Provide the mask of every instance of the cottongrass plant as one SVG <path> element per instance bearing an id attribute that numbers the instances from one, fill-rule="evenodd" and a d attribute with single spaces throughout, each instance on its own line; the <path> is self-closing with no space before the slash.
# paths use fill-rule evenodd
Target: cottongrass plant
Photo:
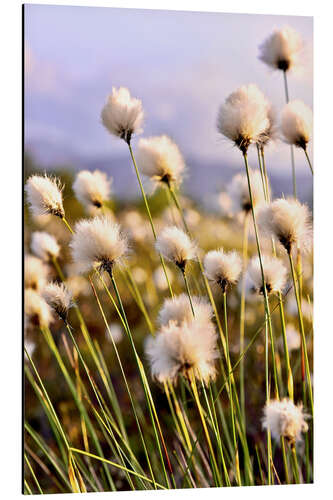
<path id="1" fill-rule="evenodd" d="M 61 180 L 51 176 L 34 174 L 27 178 L 26 193 L 34 227 L 44 228 L 31 234 L 30 252 L 25 259 L 25 340 L 37 344 L 33 358 L 26 347 L 24 368 L 28 387 L 36 397 L 38 412 L 27 409 L 25 463 L 25 493 L 104 491 L 265 484 L 311 481 L 311 448 L 306 411 L 309 405 L 313 413 L 311 377 L 303 318 L 306 303 L 311 309 L 311 282 L 305 278 L 303 288 L 294 268 L 294 256 L 310 247 L 312 233 L 309 209 L 296 200 L 278 199 L 272 202 L 264 150 L 277 136 L 276 115 L 270 103 L 254 83 L 235 90 L 219 108 L 217 130 L 241 151 L 246 173 L 235 176 L 226 192 L 228 203 L 223 202 L 228 221 L 200 211 L 178 192 L 187 167 L 180 148 L 166 135 L 143 138 L 138 143 L 138 166 L 132 148 L 132 139 L 142 131 L 144 114 L 141 100 L 132 96 L 127 88 L 113 89 L 101 113 L 102 124 L 111 135 L 127 143 L 154 238 L 150 238 L 139 210 L 116 208 L 114 214 L 107 210 L 111 192 L 111 180 L 102 171 L 79 171 L 71 188 L 87 213 L 97 215 L 76 221 L 71 197 L 66 199 L 66 211 L 76 223 L 73 230 L 65 216 Z M 283 71 L 289 101 L 286 74 L 296 67 L 303 46 L 299 36 L 287 28 L 273 34 L 261 48 L 261 59 L 271 67 Z M 283 110 L 282 129 L 287 142 L 306 151 L 312 128 L 311 111 L 293 102 Z M 140 174 L 166 189 L 167 213 L 157 190 L 156 228 Z M 284 258 L 288 257 L 296 301 L 300 336 L 293 326 L 294 313 L 287 308 L 287 326 L 282 305 L 289 288 Z M 69 245 L 73 262 L 69 265 L 65 234 L 54 237 L 52 227 L 36 220 L 59 217 L 73 234 Z M 47 437 L 28 422 L 41 411 L 49 426 Z M 163 258 L 180 268 L 184 282 L 174 276 L 172 289 Z M 301 361 L 303 404 L 298 403 L 300 386 L 293 387 L 292 373 L 297 371 Z M 42 363 L 46 345 L 55 361 L 57 372 L 46 370 Z M 253 145 L 258 151 L 259 169 L 249 168 L 247 154 Z M 285 363 L 274 346 L 273 325 L 283 343 Z M 261 442 L 259 413 L 263 405 L 267 447 Z M 62 405 L 53 405 L 53 383 L 62 391 Z M 247 234 L 252 215 L 257 255 Z M 223 306 L 222 321 L 214 297 L 222 293 Z M 265 317 L 260 318 L 259 296 L 264 297 Z M 152 261 L 155 249 L 160 254 L 161 266 Z M 299 452 L 302 432 L 305 436 L 305 453 Z M 281 444 L 281 451 L 271 443 L 271 436 Z M 280 325 L 273 311 L 280 306 Z M 261 236 L 269 236 L 265 241 L 265 252 L 261 248 Z M 265 346 L 257 341 L 265 330 Z M 125 231 L 131 233 L 131 254 Z M 241 291 L 235 294 L 233 289 L 240 280 Z M 121 342 L 116 338 L 119 331 L 125 334 Z M 39 481 L 42 469 L 48 480 Z M 240 325 L 239 344 L 234 335 Z M 238 221 L 228 232 L 235 215 Z M 50 359 L 45 357 L 45 366 L 51 367 Z M 235 230 L 241 221 L 243 232 Z M 189 273 L 193 290 L 191 294 L 188 279 Z M 202 252 L 193 241 L 201 242 Z M 163 297 L 168 288 L 171 298 Z M 110 342 L 105 344 L 105 329 Z M 284 367 L 289 379 L 285 384 Z"/>
<path id="2" fill-rule="evenodd" d="M 293 100 L 284 107 L 281 118 L 281 128 L 285 141 L 289 144 L 299 148 L 303 149 L 311 171 L 313 175 L 313 169 L 307 150 L 307 146 L 312 136 L 313 120 L 312 111 L 303 101 L 297 100 Z"/>
<path id="3" fill-rule="evenodd" d="M 73 185 L 73 190 L 75 195 L 82 205 L 88 208 L 91 207 L 102 208 L 105 202 L 109 200 L 111 193 L 112 178 L 110 180 L 105 173 L 98 170 L 91 172 L 87 170 L 82 170 L 77 175 Z"/>

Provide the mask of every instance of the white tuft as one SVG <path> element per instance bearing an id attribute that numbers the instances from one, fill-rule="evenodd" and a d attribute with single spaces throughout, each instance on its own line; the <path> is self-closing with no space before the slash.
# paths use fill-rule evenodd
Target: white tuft
<path id="1" fill-rule="evenodd" d="M 33 289 L 37 291 L 41 291 L 45 285 L 48 279 L 49 275 L 49 269 L 47 265 L 39 258 L 29 254 L 25 256 L 24 263 L 24 280 L 25 288 L 29 288 Z"/>
<path id="2" fill-rule="evenodd" d="M 156 337 L 149 337 L 145 346 L 145 351 L 150 363 L 152 377 L 162 383 L 167 381 L 176 382 L 180 373 L 189 377 L 191 369 L 197 378 L 207 384 L 216 377 L 215 360 L 218 356 L 217 343 L 217 337 L 213 323 L 209 321 L 205 323 L 192 318 L 191 321 L 185 321 L 180 325 L 171 320 L 167 325 L 162 326 Z"/>
<path id="3" fill-rule="evenodd" d="M 54 282 L 55 283 L 49 283 L 43 290 L 42 295 L 47 303 L 61 318 L 65 320 L 67 316 L 68 311 L 72 304 L 72 294 L 63 282 L 59 284 Z"/>
<path id="4" fill-rule="evenodd" d="M 47 214 L 55 215 L 60 217 L 64 217 L 64 212 L 62 196 L 62 188 L 59 179 L 49 177 L 45 174 L 44 176 L 34 175 L 28 178 L 25 188 L 28 202 L 32 211 L 33 216 L 39 216 Z"/>
<path id="5" fill-rule="evenodd" d="M 59 244 L 57 242 L 56 238 L 52 235 L 46 232 L 42 231 L 37 231 L 32 233 L 31 240 L 31 249 L 34 254 L 38 257 L 44 261 L 49 261 L 53 257 L 57 258 L 59 256 L 60 248 Z"/>
<path id="6" fill-rule="evenodd" d="M 267 293 L 282 292 L 286 284 L 287 270 L 280 258 L 267 255 L 262 255 L 262 262 L 266 287 Z M 258 293 L 263 293 L 263 287 L 262 276 L 259 257 L 255 255 L 251 260 L 249 264 L 249 273 L 252 279 L 255 288 Z"/>
<path id="7" fill-rule="evenodd" d="M 271 203 L 264 206 L 258 213 L 258 224 L 262 231 L 269 237 L 275 237 L 289 253 L 295 246 L 301 250 L 308 250 L 311 243 L 312 233 L 309 209 L 306 205 L 300 203 L 298 200 L 281 198 L 276 200 Z"/>
<path id="8" fill-rule="evenodd" d="M 158 182 L 172 183 L 180 184 L 185 166 L 184 160 L 177 145 L 166 135 L 140 139 L 138 144 L 137 157 L 138 166 L 142 173 L 153 181 Z"/>
<path id="9" fill-rule="evenodd" d="M 244 152 L 246 152 L 250 144 L 258 142 L 270 125 L 268 114 L 268 110 L 269 104 L 265 97 L 255 84 L 249 84 L 241 87 L 230 95 L 225 102 L 220 108 L 217 121 L 217 128 L 220 133 L 232 141 Z"/>
<path id="10" fill-rule="evenodd" d="M 112 266 L 126 253 L 128 247 L 126 238 L 121 233 L 119 224 L 113 223 L 108 217 L 102 216 L 86 220 L 81 220 L 76 224 L 74 234 L 70 245 L 73 259 L 77 266 L 78 272 L 84 273 L 93 268 L 99 268 L 112 273 Z"/>
<path id="11" fill-rule="evenodd" d="M 298 350 L 301 346 L 301 340 L 299 332 L 296 329 L 292 323 L 288 323 L 286 326 L 286 334 L 288 350 L 291 351 Z M 282 349 L 283 347 L 283 340 L 284 339 L 280 338 L 280 345 Z"/>
<path id="12" fill-rule="evenodd" d="M 110 323 L 108 328 L 107 328 L 105 333 L 108 340 L 112 340 L 110 338 L 110 331 L 113 340 L 115 344 L 119 343 L 123 340 L 124 336 L 124 331 L 122 327 L 121 327 L 119 323 Z"/>
<path id="13" fill-rule="evenodd" d="M 312 110 L 300 100 L 295 100 L 288 103 L 283 109 L 281 117 L 281 128 L 285 141 L 289 144 L 305 149 L 312 136 L 313 118 Z"/>
<path id="14" fill-rule="evenodd" d="M 25 290 L 24 299 L 24 308 L 25 318 L 28 324 L 35 325 L 42 327 L 48 327 L 53 320 L 51 308 L 49 306 L 42 296 L 36 291 L 30 288 Z"/>
<path id="15" fill-rule="evenodd" d="M 239 173 L 235 175 L 227 187 L 227 192 L 230 198 L 232 206 L 231 205 L 232 212 L 238 214 L 239 212 L 243 212 L 247 213 L 251 211 L 251 202 L 249 192 L 248 182 L 246 174 Z M 261 206 L 265 203 L 265 198 L 261 176 L 259 170 L 255 170 L 249 169 L 249 173 L 251 186 L 253 205 L 257 208 Z M 269 185 L 268 187 L 270 192 Z"/>
<path id="16" fill-rule="evenodd" d="M 111 190 L 112 178 L 109 179 L 105 173 L 98 170 L 91 172 L 87 170 L 82 170 L 77 175 L 73 185 L 73 189 L 76 197 L 85 207 L 95 207 L 100 208 L 104 202 L 108 200 L 110 196 Z"/>
<path id="17" fill-rule="evenodd" d="M 141 100 L 131 97 L 129 90 L 127 88 L 121 87 L 117 89 L 113 87 L 112 92 L 109 96 L 101 114 L 102 122 L 104 126 L 111 134 L 121 138 L 128 142 L 131 140 L 131 136 L 135 133 L 140 133 L 144 115 Z"/>
<path id="18" fill-rule="evenodd" d="M 161 326 L 166 326 L 171 320 L 178 325 L 182 324 L 184 321 L 189 322 L 193 319 L 193 315 L 192 311 L 187 294 L 180 294 L 179 296 L 167 299 L 166 298 L 160 311 L 158 319 Z M 192 296 L 192 302 L 196 321 L 206 324 L 211 320 L 213 312 L 211 307 L 207 301 L 204 298 L 196 296 Z"/>
<path id="19" fill-rule="evenodd" d="M 169 226 L 162 230 L 156 241 L 155 245 L 158 252 L 160 252 L 164 257 L 173 262 L 179 267 L 183 269 L 187 261 L 195 258 L 195 247 L 193 243 L 185 232 L 175 226 Z"/>
<path id="20" fill-rule="evenodd" d="M 209 280 L 222 287 L 223 292 L 229 286 L 235 284 L 238 280 L 242 267 L 241 259 L 239 255 L 236 251 L 226 252 L 222 249 L 209 251 L 204 258 L 204 268 L 206 276 Z"/>
<path id="21" fill-rule="evenodd" d="M 306 417 L 303 413 L 303 407 L 301 402 L 296 406 L 292 400 L 286 398 L 280 401 L 274 400 L 266 403 L 264 410 L 264 415 L 262 423 L 264 429 L 269 429 L 274 439 L 278 441 L 281 436 L 286 438 L 289 442 L 293 444 L 301 439 L 301 433 L 308 431 L 308 425 L 305 420 Z"/>
<path id="22" fill-rule="evenodd" d="M 264 42 L 259 48 L 260 52 L 259 59 L 263 61 L 266 64 L 274 69 L 279 69 L 285 71 L 291 70 L 300 65 L 300 59 L 303 49 L 303 42 L 299 34 L 293 29 L 290 27 L 286 26 L 279 30 L 274 31 Z"/>

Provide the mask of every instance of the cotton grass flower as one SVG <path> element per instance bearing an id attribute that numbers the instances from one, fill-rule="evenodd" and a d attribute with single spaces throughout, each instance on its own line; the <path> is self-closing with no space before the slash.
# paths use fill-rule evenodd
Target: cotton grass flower
<path id="1" fill-rule="evenodd" d="M 164 228 L 158 237 L 155 244 L 157 251 L 163 255 L 167 259 L 173 262 L 183 272 L 185 271 L 186 263 L 190 260 L 195 258 L 195 247 L 193 243 L 185 232 L 175 226 L 172 226 Z"/>
<path id="2" fill-rule="evenodd" d="M 214 380 L 216 375 L 215 365 L 215 360 L 218 356 L 217 343 L 217 337 L 213 323 L 209 321 L 205 323 L 193 318 L 189 321 L 184 321 L 180 325 L 174 321 L 170 321 L 167 325 L 163 325 L 155 337 L 149 337 L 145 346 L 145 351 L 150 364 L 152 377 L 162 383 L 169 381 L 175 384 L 180 373 L 190 378 L 192 372 L 198 380 L 208 384 L 210 380 Z"/>
<path id="3" fill-rule="evenodd" d="M 73 185 L 74 194 L 83 206 L 101 208 L 104 202 L 110 198 L 112 179 L 109 179 L 105 173 L 98 170 L 91 172 L 87 170 L 82 170 L 77 175 Z"/>
<path id="4" fill-rule="evenodd" d="M 280 258 L 267 255 L 263 255 L 261 259 L 263 268 L 266 288 L 268 294 L 273 293 L 282 292 L 286 284 L 287 270 Z M 254 256 L 249 263 L 249 273 L 253 281 L 255 288 L 258 293 L 264 293 L 260 263 L 259 256 Z"/>
<path id="5" fill-rule="evenodd" d="M 204 258 L 204 268 L 207 278 L 214 283 L 221 287 L 223 293 L 225 293 L 228 287 L 235 284 L 238 280 L 242 268 L 242 264 L 240 256 L 236 251 L 226 252 L 222 249 L 209 251 Z"/>
<path id="6" fill-rule="evenodd" d="M 59 179 L 50 177 L 45 174 L 44 176 L 38 175 L 33 175 L 27 179 L 25 189 L 29 205 L 34 216 L 39 216 L 49 214 L 63 218 L 65 214 L 63 206 L 62 189 Z"/>
<path id="7" fill-rule="evenodd" d="M 124 87 L 117 89 L 113 86 L 112 90 L 112 94 L 109 95 L 106 103 L 102 110 L 101 117 L 104 127 L 113 135 L 125 140 L 129 144 L 134 133 L 140 133 L 144 115 L 141 100 L 132 97 L 128 89 Z"/>
<path id="8" fill-rule="evenodd" d="M 303 49 L 303 42 L 300 35 L 295 30 L 288 26 L 286 26 L 279 30 L 274 31 L 263 43 L 259 48 L 260 52 L 259 59 L 273 69 L 281 70 L 285 72 L 295 68 L 299 65 L 300 59 Z"/>
<path id="9" fill-rule="evenodd" d="M 25 288 L 29 288 L 37 291 L 41 291 L 45 285 L 48 279 L 49 275 L 49 269 L 47 265 L 39 258 L 29 254 L 25 256 L 24 263 L 24 280 Z"/>
<path id="10" fill-rule="evenodd" d="M 288 103 L 283 109 L 281 119 L 281 129 L 285 140 L 288 144 L 293 145 L 304 150 L 306 150 L 308 142 L 310 141 L 312 135 L 313 121 L 313 117 L 312 110 L 303 102 L 299 100 L 295 100 Z"/>
<path id="11" fill-rule="evenodd" d="M 258 224 L 262 231 L 269 237 L 275 237 L 286 250 L 289 255 L 295 246 L 301 250 L 305 250 L 309 248 L 312 234 L 309 210 L 307 206 L 294 199 L 286 199 L 282 198 L 276 200 L 262 208 L 258 214 Z"/>
<path id="12" fill-rule="evenodd" d="M 42 295 L 45 300 L 49 306 L 53 309 L 62 320 L 66 322 L 67 320 L 68 311 L 72 304 L 72 294 L 63 282 L 59 284 L 55 282 L 53 283 L 49 283 L 43 290 Z"/>
<path id="13" fill-rule="evenodd" d="M 243 212 L 247 215 L 251 210 L 251 201 L 249 193 L 248 182 L 246 174 L 239 173 L 235 175 L 227 187 L 227 192 L 231 201 L 232 212 L 236 213 Z M 261 176 L 259 170 L 255 170 L 249 169 L 249 173 L 251 185 L 252 197 L 254 207 L 257 208 L 261 206 L 265 203 L 265 198 Z"/>
<path id="14" fill-rule="evenodd" d="M 165 326 L 171 321 L 180 326 L 184 321 L 188 323 L 192 321 L 193 315 L 187 294 L 181 294 L 176 297 L 165 299 L 165 300 L 159 314 L 158 319 L 161 326 Z M 197 296 L 192 296 L 192 302 L 195 314 L 196 321 L 206 324 L 211 320 L 213 312 L 211 307 L 205 299 Z"/>
<path id="15" fill-rule="evenodd" d="M 99 269 L 107 272 L 112 276 L 113 267 L 127 251 L 128 247 L 126 237 L 121 234 L 121 230 L 119 225 L 113 222 L 107 216 L 103 216 L 81 221 L 76 224 L 74 233 L 70 244 L 73 259 L 77 266 L 78 272 L 84 273 L 92 269 Z"/>
<path id="16" fill-rule="evenodd" d="M 30 288 L 25 290 L 24 297 L 24 309 L 26 324 L 29 325 L 44 327 L 48 327 L 53 320 L 52 312 L 50 307 L 41 295 L 36 291 Z"/>
<path id="17" fill-rule="evenodd" d="M 270 143 L 277 139 L 278 133 L 277 119 L 275 111 L 272 106 L 268 102 L 267 107 L 267 117 L 269 122 L 268 125 L 262 134 L 261 133 L 257 142 L 258 146 L 263 150 Z"/>
<path id="18" fill-rule="evenodd" d="M 55 237 L 47 232 L 41 231 L 37 231 L 32 233 L 31 238 L 31 244 L 30 244 L 32 252 L 39 258 L 44 261 L 48 261 L 59 256 L 60 251 L 60 247 Z"/>
<path id="19" fill-rule="evenodd" d="M 292 400 L 286 398 L 280 401 L 276 399 L 266 403 L 264 410 L 264 415 L 262 423 L 264 429 L 269 429 L 274 439 L 278 441 L 282 437 L 286 438 L 291 445 L 293 445 L 301 439 L 301 433 L 308 431 L 308 425 L 305 420 L 306 416 L 304 415 L 302 403 L 300 403 L 296 406 Z"/>
<path id="20" fill-rule="evenodd" d="M 177 145 L 166 135 L 158 136 L 140 139 L 137 151 L 137 160 L 140 171 L 147 177 L 157 183 L 163 183 L 170 185 L 171 183 L 180 184 L 185 167 L 185 163 L 181 153 Z"/>
<path id="21" fill-rule="evenodd" d="M 105 333 L 108 340 L 109 339 L 110 341 L 110 331 L 113 340 L 116 344 L 120 343 L 123 340 L 124 336 L 124 332 L 121 326 L 117 323 L 110 323 L 108 328 Z"/>
<path id="22" fill-rule="evenodd" d="M 217 122 L 217 128 L 220 133 L 232 141 L 241 150 L 243 154 L 246 154 L 250 144 L 258 142 L 270 125 L 267 112 L 268 108 L 268 103 L 264 95 L 254 83 L 248 85 L 244 85 L 230 95 L 226 100 L 219 110 Z"/>

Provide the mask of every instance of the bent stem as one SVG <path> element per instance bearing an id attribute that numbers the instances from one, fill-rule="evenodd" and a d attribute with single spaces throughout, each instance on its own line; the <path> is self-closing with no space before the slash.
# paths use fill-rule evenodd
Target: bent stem
<path id="1" fill-rule="evenodd" d="M 130 154 L 135 171 L 140 188 L 142 196 L 151 227 L 153 234 L 155 241 L 157 237 L 155 228 L 150 210 L 148 202 L 143 186 L 138 168 L 136 162 L 130 141 L 129 139 L 127 142 Z M 167 272 L 164 259 L 161 253 L 159 253 L 161 263 L 166 279 L 171 297 L 173 297 L 173 293 L 170 281 Z"/>
<path id="2" fill-rule="evenodd" d="M 195 317 L 195 314 L 193 304 L 189 287 L 187 276 L 185 271 L 185 267 L 184 269 L 181 269 L 181 270 L 183 277 L 187 294 L 189 299 L 190 304 L 193 317 Z"/>
<path id="3" fill-rule="evenodd" d="M 288 254 L 290 265 L 293 282 L 296 301 L 297 305 L 298 313 L 299 327 L 301 335 L 302 347 L 301 351 L 302 357 L 302 361 L 304 356 L 305 369 L 307 381 L 308 391 L 310 401 L 312 416 L 313 414 L 313 398 L 311 380 L 310 370 L 307 349 L 304 327 L 303 318 L 299 293 L 296 276 L 293 260 L 292 256 L 289 250 Z"/>

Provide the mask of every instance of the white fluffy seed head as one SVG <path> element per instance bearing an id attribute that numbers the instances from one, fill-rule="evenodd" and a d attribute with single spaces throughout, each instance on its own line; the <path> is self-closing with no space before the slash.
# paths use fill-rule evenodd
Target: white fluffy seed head
<path id="1" fill-rule="evenodd" d="M 112 94 L 109 95 L 106 103 L 102 110 L 101 117 L 104 126 L 111 134 L 123 139 L 127 142 L 130 142 L 131 138 L 134 133 L 140 133 L 144 115 L 141 100 L 132 97 L 128 89 L 124 87 L 117 89 L 113 87 Z"/>
<path id="2" fill-rule="evenodd" d="M 298 200 L 280 198 L 262 207 L 258 214 L 258 224 L 261 229 L 267 236 L 276 238 L 286 250 L 289 253 L 296 247 L 303 251 L 307 250 L 311 243 L 312 237 L 312 233 L 309 209 L 306 205 L 300 203 Z"/>
<path id="3" fill-rule="evenodd" d="M 25 288 L 29 288 L 37 291 L 41 291 L 45 285 L 48 279 L 49 273 L 49 269 L 47 265 L 39 258 L 29 254 L 25 256 L 24 263 L 24 276 Z"/>
<path id="4" fill-rule="evenodd" d="M 300 35 L 295 30 L 288 26 L 286 26 L 279 30 L 274 31 L 263 43 L 259 48 L 260 54 L 259 59 L 272 68 L 284 71 L 288 71 L 298 66 L 300 62 L 300 57 L 303 50 L 303 42 Z"/>
<path id="5" fill-rule="evenodd" d="M 301 341 L 300 334 L 291 322 L 286 325 L 286 334 L 288 350 L 290 351 L 297 350 L 301 347 Z"/>
<path id="6" fill-rule="evenodd" d="M 25 319 L 28 325 L 31 325 L 43 327 L 48 327 L 53 320 L 52 313 L 51 309 L 42 296 L 36 291 L 30 288 L 25 290 L 24 299 L 24 307 Z"/>
<path id="7" fill-rule="evenodd" d="M 142 173 L 153 181 L 158 182 L 164 182 L 167 184 L 174 183 L 179 185 L 181 183 L 182 177 L 185 167 L 185 163 L 182 155 L 177 145 L 166 135 L 140 139 L 137 151 L 137 160 L 138 166 Z"/>
<path id="8" fill-rule="evenodd" d="M 237 147 L 245 154 L 250 144 L 258 142 L 269 127 L 270 124 L 268 116 L 268 102 L 263 94 L 255 84 L 249 84 L 241 87 L 229 96 L 219 110 L 217 122 L 217 129 L 223 135 L 234 142 Z"/>
<path id="9" fill-rule="evenodd" d="M 312 110 L 303 102 L 299 100 L 295 100 L 288 103 L 283 109 L 281 119 L 281 128 L 285 141 L 289 144 L 294 145 L 305 150 L 312 136 L 313 118 Z"/>
<path id="10" fill-rule="evenodd" d="M 273 293 L 282 292 L 286 284 L 287 274 L 287 270 L 280 258 L 267 255 L 262 255 L 262 262 L 266 287 L 267 292 L 268 294 Z M 259 256 L 254 256 L 249 263 L 249 273 L 257 292 L 262 294 L 264 291 Z"/>
<path id="11" fill-rule="evenodd" d="M 85 207 L 92 207 L 101 208 L 104 202 L 110 198 L 112 179 L 109 179 L 105 173 L 98 170 L 91 172 L 87 170 L 82 170 L 77 175 L 73 185 L 73 189 L 76 197 Z"/>
<path id="12" fill-rule="evenodd" d="M 38 175 L 33 175 L 27 179 L 25 189 L 29 205 L 34 216 L 39 216 L 49 214 L 61 217 L 64 217 L 65 214 L 63 206 L 62 191 L 62 187 L 59 179 L 50 177 L 45 174 L 44 176 Z"/>
<path id="13" fill-rule="evenodd" d="M 182 324 L 184 321 L 191 322 L 193 315 L 187 294 L 181 294 L 176 297 L 165 299 L 158 318 L 161 326 L 166 326 L 171 320 L 178 325 Z M 192 296 L 192 302 L 195 314 L 196 321 L 206 324 L 211 320 L 213 312 L 211 307 L 207 301 L 203 298 L 198 296 Z"/>
<path id="14" fill-rule="evenodd" d="M 231 200 L 232 206 L 232 212 L 237 214 L 240 212 L 250 213 L 251 209 L 251 203 L 248 186 L 247 175 L 242 173 L 240 173 L 235 175 L 227 187 L 227 192 Z M 265 203 L 265 198 L 261 176 L 258 170 L 249 169 L 249 173 L 251 185 L 252 196 L 254 207 L 257 208 L 261 206 Z M 268 184 L 269 191 L 270 193 L 270 188 Z"/>
<path id="15" fill-rule="evenodd" d="M 42 292 L 43 297 L 47 303 L 58 315 L 61 319 L 66 320 L 67 318 L 68 311 L 72 304 L 72 295 L 68 288 L 66 287 L 64 283 L 58 283 L 54 282 L 46 285 Z"/>
<path id="16" fill-rule="evenodd" d="M 187 261 L 195 258 L 195 246 L 186 233 L 175 226 L 172 226 L 164 228 L 158 237 L 155 244 L 157 251 L 161 253 L 164 257 L 173 262 L 182 270 L 185 268 Z"/>
<path id="17" fill-rule="evenodd" d="M 267 111 L 268 125 L 265 130 L 262 134 L 261 133 L 257 142 L 260 147 L 264 148 L 271 142 L 276 140 L 278 136 L 277 116 L 275 111 L 269 102 L 267 102 Z"/>
<path id="18" fill-rule="evenodd" d="M 70 245 L 72 252 L 72 256 L 79 272 L 84 273 L 93 268 L 97 268 L 112 273 L 113 265 L 127 252 L 128 246 L 126 237 L 121 234 L 121 230 L 119 225 L 113 222 L 107 216 L 103 216 L 90 219 L 85 219 L 80 221 L 76 224 L 74 233 Z"/>
<path id="19" fill-rule="evenodd" d="M 215 360 L 218 356 L 217 343 L 217 337 L 213 323 L 209 321 L 205 323 L 192 318 L 191 321 L 185 321 L 179 325 L 176 321 L 171 321 L 166 325 L 162 326 L 156 337 L 149 337 L 144 348 L 150 364 L 152 377 L 162 383 L 168 381 L 176 383 L 179 373 L 189 377 L 191 372 L 200 380 L 207 384 L 216 377 Z"/>
<path id="20" fill-rule="evenodd" d="M 228 287 L 236 283 L 241 272 L 242 266 L 241 259 L 239 255 L 236 251 L 226 252 L 222 249 L 209 251 L 204 258 L 204 267 L 205 273 L 208 279 L 221 287 L 224 293 Z"/>
<path id="21" fill-rule="evenodd" d="M 34 254 L 38 257 L 44 261 L 49 261 L 53 257 L 57 258 L 59 256 L 60 248 L 59 244 L 54 236 L 46 232 L 42 231 L 37 231 L 32 233 L 31 240 L 31 249 Z"/>
<path id="22" fill-rule="evenodd" d="M 267 403 L 264 409 L 264 415 L 262 423 L 264 429 L 269 429 L 274 439 L 279 441 L 281 436 L 285 437 L 291 444 L 294 444 L 301 439 L 301 433 L 308 431 L 308 425 L 306 422 L 306 417 L 303 412 L 303 407 L 301 402 L 296 406 L 292 400 L 286 398 L 280 401 L 278 400 L 273 400 Z"/>

